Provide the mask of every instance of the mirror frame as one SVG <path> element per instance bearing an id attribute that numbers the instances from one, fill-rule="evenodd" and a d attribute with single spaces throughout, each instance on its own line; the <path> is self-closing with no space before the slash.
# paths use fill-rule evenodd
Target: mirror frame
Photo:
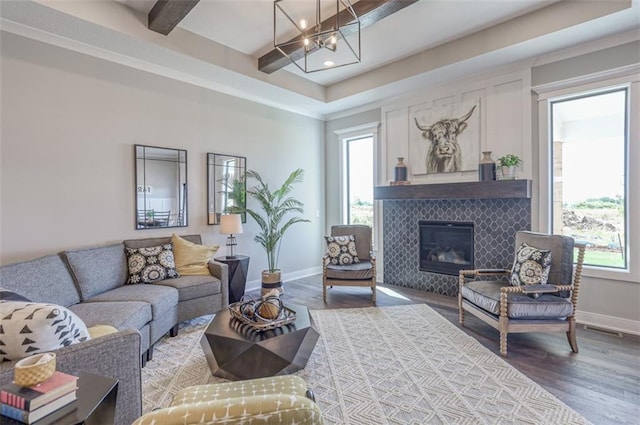
<path id="1" fill-rule="evenodd" d="M 220 215 L 227 213 L 240 213 L 237 209 L 235 211 L 233 205 L 226 204 L 222 197 L 237 190 L 241 190 L 241 194 L 236 194 L 232 197 L 240 197 L 240 203 L 239 210 L 242 211 L 246 206 L 246 181 L 245 177 L 246 169 L 246 157 L 237 155 L 214 153 L 207 153 L 207 221 L 208 225 L 220 225 Z M 241 177 L 233 181 L 239 181 L 239 185 L 235 185 L 229 186 L 229 183 L 224 183 L 227 173 L 225 170 L 226 166 L 223 162 L 232 159 L 236 160 L 239 164 L 233 166 L 233 175 Z M 246 223 L 246 213 L 241 213 L 241 217 L 242 223 Z M 221 190 L 216 191 L 216 187 L 219 182 Z M 233 198 L 226 201 L 233 203 Z M 228 190 L 223 190 L 225 186 Z"/>
<path id="2" fill-rule="evenodd" d="M 165 228 L 188 227 L 188 174 L 187 151 L 183 149 L 170 148 L 155 146 L 134 144 L 134 163 L 135 167 L 134 176 L 135 188 L 134 186 L 135 199 L 134 228 L 137 230 L 145 230 Z M 177 213 L 169 213 L 166 218 L 163 213 L 161 217 L 156 223 L 153 209 L 147 211 L 147 187 L 151 187 L 146 184 L 146 161 L 153 160 L 156 158 L 147 158 L 146 153 L 146 149 L 156 149 L 174 152 L 176 156 L 174 161 L 178 167 L 177 196 Z M 142 182 L 138 182 L 139 160 L 144 161 L 142 173 Z M 142 205 L 139 204 L 141 200 L 139 195 L 142 191 Z M 153 224 L 149 224 L 149 220 L 153 221 Z"/>

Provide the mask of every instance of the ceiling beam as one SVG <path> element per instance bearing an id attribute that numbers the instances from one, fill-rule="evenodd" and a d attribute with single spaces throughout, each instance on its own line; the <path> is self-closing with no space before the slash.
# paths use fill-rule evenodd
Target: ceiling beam
<path id="1" fill-rule="evenodd" d="M 360 21 L 361 29 L 369 26 L 418 1 L 419 0 L 360 0 L 353 4 L 353 8 Z M 262 56 L 258 60 L 258 69 L 263 72 L 270 74 L 290 64 L 290 59 L 285 56 L 278 50 L 274 49 Z M 304 56 L 304 47 L 301 36 L 297 36 L 286 42 L 291 44 L 286 45 L 282 48 L 294 60 L 298 60 Z M 340 21 L 346 25 L 353 21 L 352 16 L 349 11 L 345 9 L 338 14 Z M 321 22 L 323 27 L 329 27 L 335 22 L 336 16 L 334 15 Z M 352 33 L 356 30 L 350 27 L 342 31 L 345 36 Z M 293 43 L 296 41 L 300 43 Z"/>
<path id="2" fill-rule="evenodd" d="M 158 0 L 148 14 L 148 28 L 164 35 L 168 35 L 177 25 L 193 8 L 200 0 Z"/>

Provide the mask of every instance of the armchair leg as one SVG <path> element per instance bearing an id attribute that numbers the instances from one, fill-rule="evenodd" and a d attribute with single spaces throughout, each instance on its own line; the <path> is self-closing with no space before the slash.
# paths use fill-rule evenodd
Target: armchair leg
<path id="1" fill-rule="evenodd" d="M 507 333 L 501 331 L 500 334 L 500 352 L 501 356 L 506 357 L 507 355 Z"/>
<path id="2" fill-rule="evenodd" d="M 567 338 L 571 348 L 574 353 L 578 353 L 579 351 L 577 343 L 576 332 L 576 325 L 575 318 L 571 318 L 569 324 L 569 331 L 567 331 Z"/>
<path id="3" fill-rule="evenodd" d="M 372 301 L 375 306 L 376 302 L 376 289 L 375 282 L 371 288 L 372 292 Z"/>
<path id="4" fill-rule="evenodd" d="M 323 282 L 323 299 L 324 303 L 327 303 L 327 286 L 326 282 Z"/>
<path id="5" fill-rule="evenodd" d="M 459 322 L 460 326 L 464 326 L 464 313 L 462 301 L 462 296 L 460 293 L 458 296 L 458 302 L 459 318 Z"/>

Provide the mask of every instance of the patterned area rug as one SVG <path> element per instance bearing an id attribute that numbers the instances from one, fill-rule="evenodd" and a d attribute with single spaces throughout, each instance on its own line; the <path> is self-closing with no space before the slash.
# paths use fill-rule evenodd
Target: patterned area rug
<path id="1" fill-rule="evenodd" d="M 589 424 L 584 418 L 424 304 L 393 307 L 312 311 L 312 315 L 321 336 L 306 368 L 298 373 L 314 391 L 326 424 Z M 199 339 L 211 316 L 206 316 L 183 324 L 178 338 L 165 338 L 155 349 L 154 358 L 143 370 L 143 395 L 145 412 L 155 407 L 166 406 L 176 391 L 187 386 L 205 383 L 223 382 L 220 378 L 212 377 L 199 344 Z"/>

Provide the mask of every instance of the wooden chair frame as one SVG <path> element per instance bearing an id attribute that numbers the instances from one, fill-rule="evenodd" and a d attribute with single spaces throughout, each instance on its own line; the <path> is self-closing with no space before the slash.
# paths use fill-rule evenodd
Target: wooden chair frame
<path id="1" fill-rule="evenodd" d="M 334 286 L 349 286 L 370 287 L 372 292 L 372 301 L 374 305 L 376 302 L 376 260 L 372 255 L 369 260 L 372 266 L 372 279 L 353 280 L 345 279 L 344 280 L 332 278 L 331 279 L 327 278 L 327 266 L 329 263 L 329 257 L 326 253 L 322 258 L 323 270 L 323 301 L 327 303 L 327 286 L 333 287 Z"/>
<path id="2" fill-rule="evenodd" d="M 507 302 L 508 294 L 525 292 L 522 287 L 510 286 L 501 288 L 500 299 L 500 313 L 498 317 L 491 314 L 462 297 L 462 289 L 466 282 L 466 278 L 476 279 L 483 276 L 510 276 L 511 270 L 498 271 L 494 270 L 460 270 L 459 275 L 459 292 L 458 297 L 459 319 L 460 326 L 464 326 L 464 312 L 469 312 L 500 332 L 500 354 L 505 358 L 507 354 L 507 333 L 548 332 L 566 332 L 568 341 L 573 352 L 578 353 L 578 346 L 576 336 L 576 323 L 575 319 L 584 258 L 585 245 L 576 243 L 575 246 L 578 250 L 578 256 L 573 277 L 573 282 L 569 285 L 556 285 L 556 291 L 571 291 L 571 302 L 573 306 L 573 313 L 564 320 L 545 319 L 541 320 L 518 320 L 510 319 L 507 315 Z"/>

